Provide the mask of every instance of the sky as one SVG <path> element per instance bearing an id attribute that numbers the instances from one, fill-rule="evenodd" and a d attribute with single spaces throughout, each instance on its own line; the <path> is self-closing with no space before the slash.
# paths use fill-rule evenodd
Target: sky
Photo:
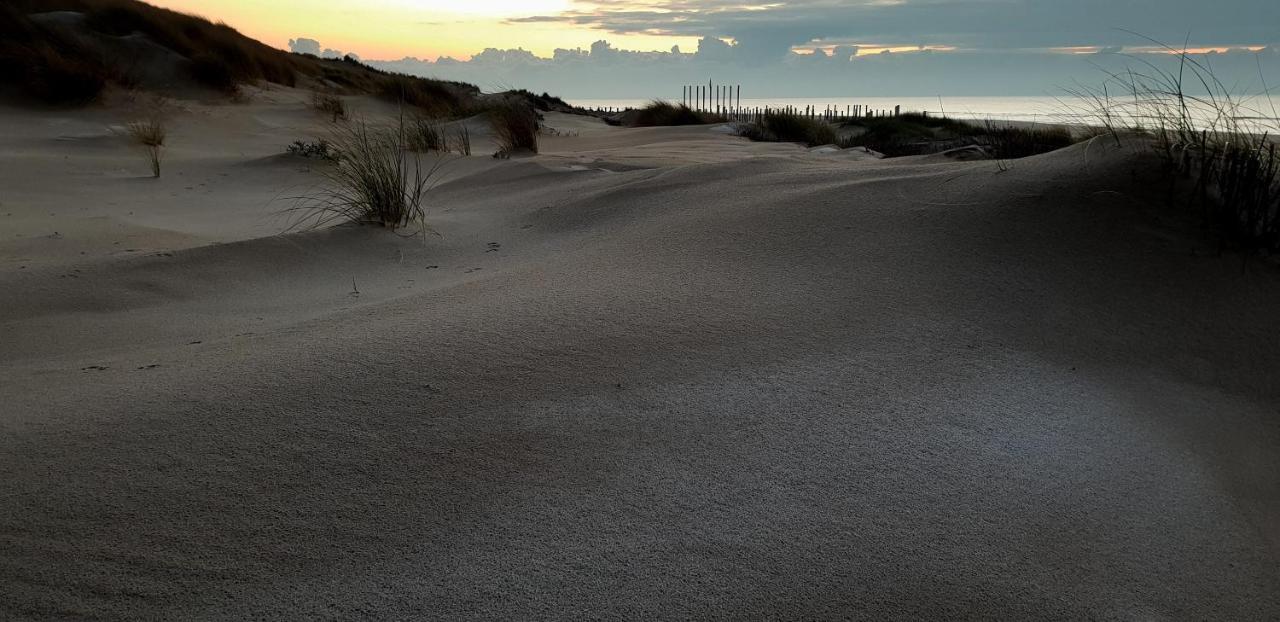
<path id="1" fill-rule="evenodd" d="M 752 84 L 757 96 L 819 96 L 874 91 L 878 94 L 1036 94 L 1134 63 L 1164 62 L 1154 40 L 1192 49 L 1229 79 L 1255 91 L 1280 83 L 1280 0 L 270 0 L 151 0 L 157 4 L 227 22 L 248 35 L 283 49 L 333 54 L 350 53 L 375 64 L 415 74 L 470 81 L 485 87 L 521 87 L 579 97 L 645 97 L 679 91 L 678 85 L 715 79 Z"/>

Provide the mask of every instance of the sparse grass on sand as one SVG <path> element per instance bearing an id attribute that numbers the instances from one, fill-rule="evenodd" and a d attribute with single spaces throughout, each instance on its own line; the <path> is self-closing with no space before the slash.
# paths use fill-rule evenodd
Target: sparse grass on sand
<path id="1" fill-rule="evenodd" d="M 538 153 L 538 135 L 540 127 L 538 116 L 535 110 L 525 102 L 508 100 L 495 105 L 487 112 L 499 149 L 498 155 L 508 155 L 519 152 Z"/>
<path id="2" fill-rule="evenodd" d="M 360 120 L 335 126 L 332 137 L 328 142 L 340 155 L 335 164 L 324 170 L 325 185 L 317 195 L 298 198 L 298 204 L 285 211 L 293 217 L 290 229 L 312 229 L 343 222 L 376 225 L 395 230 L 416 227 L 419 232 L 427 231 L 425 216 L 425 197 L 431 182 L 441 163 L 425 168 L 420 155 L 410 150 L 405 123 L 402 118 L 397 124 L 388 126 L 376 125 Z"/>
<path id="3" fill-rule="evenodd" d="M 1134 136 L 1151 145 L 1163 162 L 1169 181 L 1169 203 L 1179 194 L 1186 196 L 1186 205 L 1201 216 L 1204 228 L 1217 234 L 1221 246 L 1251 251 L 1280 252 L 1280 154 L 1275 143 L 1277 107 L 1268 94 L 1258 99 L 1239 95 L 1215 76 L 1211 67 L 1184 51 L 1152 41 L 1180 59 L 1176 70 L 1163 69 L 1150 62 L 1122 73 L 1109 73 L 1101 87 L 1080 87 L 1071 91 L 1081 103 L 1074 106 L 1101 127 L 1104 135 L 1119 144 Z M 1181 185 L 1183 193 L 1173 191 Z"/>
<path id="4" fill-rule="evenodd" d="M 628 126 L 637 127 L 680 126 L 722 123 L 726 121 L 725 117 L 711 113 L 696 111 L 684 104 L 677 105 L 661 100 L 654 100 L 646 106 L 633 112 L 625 122 Z"/>

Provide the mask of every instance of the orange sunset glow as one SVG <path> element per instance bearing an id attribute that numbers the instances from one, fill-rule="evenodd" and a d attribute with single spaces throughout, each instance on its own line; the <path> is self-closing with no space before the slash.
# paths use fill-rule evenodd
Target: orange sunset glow
<path id="1" fill-rule="evenodd" d="M 468 58 L 486 47 L 523 48 L 547 57 L 557 48 L 587 47 L 595 41 L 606 37 L 619 48 L 643 50 L 669 49 L 673 45 L 696 47 L 697 37 L 681 37 L 607 33 L 583 27 L 567 27 L 563 24 L 508 24 L 504 20 L 535 15 L 556 14 L 570 7 L 570 0 L 477 0 L 460 3 L 448 0 L 336 0 L 323 3 L 315 0 L 280 0 L 267 3 L 254 0 L 156 0 L 153 4 L 227 23 L 247 35 L 285 50 L 289 39 L 301 36 L 320 40 L 325 47 L 356 53 L 365 58 L 440 57 Z"/>

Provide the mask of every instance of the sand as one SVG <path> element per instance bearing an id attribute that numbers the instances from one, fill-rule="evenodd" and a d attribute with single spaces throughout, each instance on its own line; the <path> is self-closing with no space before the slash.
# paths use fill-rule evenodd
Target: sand
<path id="1" fill-rule="evenodd" d="M 431 197 L 430 222 L 440 235 L 411 239 L 364 227 L 279 235 L 281 198 L 318 183 L 314 163 L 279 155 L 286 143 L 324 130 L 299 93 L 273 89 L 240 106 L 185 102 L 161 180 L 146 179 L 146 162 L 106 128 L 129 118 L 119 105 L 86 112 L 0 109 L 0 618 L 98 617 L 111 619 L 380 618 L 496 619 L 669 618 L 1274 618 L 1280 615 L 1280 276 L 1273 265 L 1216 253 L 1184 224 L 1160 215 L 1141 155 L 1100 142 L 1006 164 L 932 157 L 885 160 L 744 141 L 709 128 L 612 129 L 591 119 L 552 114 L 542 155 L 503 161 L 479 155 L 451 163 Z"/>

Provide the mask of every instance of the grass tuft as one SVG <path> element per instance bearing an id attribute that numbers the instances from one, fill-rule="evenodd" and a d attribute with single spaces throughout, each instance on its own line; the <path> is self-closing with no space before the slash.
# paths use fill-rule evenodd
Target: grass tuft
<path id="1" fill-rule="evenodd" d="M 1124 72 L 1109 73 L 1100 87 L 1082 87 L 1068 91 L 1078 99 L 1075 108 L 1100 126 L 1104 134 L 1120 145 L 1129 137 L 1139 137 L 1159 155 L 1169 182 L 1169 203 L 1175 202 L 1175 187 L 1183 187 L 1187 207 L 1198 212 L 1205 228 L 1219 237 L 1220 245 L 1249 251 L 1280 252 L 1280 159 L 1274 137 L 1279 130 L 1276 109 L 1268 93 L 1261 102 L 1242 96 L 1219 80 L 1208 64 L 1179 49 L 1152 41 L 1179 59 L 1176 69 L 1165 69 L 1148 62 Z"/>
<path id="2" fill-rule="evenodd" d="M 424 169 L 421 157 L 409 149 L 405 122 L 401 119 L 395 126 L 380 126 L 361 121 L 337 125 L 329 142 L 340 156 L 333 166 L 325 170 L 325 187 L 317 196 L 299 198 L 299 204 L 288 210 L 294 218 L 291 228 L 317 228 L 340 222 L 378 225 L 392 230 L 416 227 L 423 233 L 427 230 L 425 215 L 425 198 L 429 185 L 440 164 Z"/>
<path id="3" fill-rule="evenodd" d="M 132 141 L 143 148 L 154 178 L 159 178 L 161 173 L 162 152 L 168 133 L 164 103 L 160 100 L 156 100 L 142 118 L 126 124 L 126 132 Z"/>
<path id="4" fill-rule="evenodd" d="M 314 110 L 331 118 L 331 122 L 335 123 L 346 118 L 347 112 L 345 104 L 342 98 L 336 94 L 329 92 L 313 91 L 311 101 L 311 105 Z"/>
<path id="5" fill-rule="evenodd" d="M 460 155 L 467 156 L 472 156 L 472 147 L 470 130 L 465 123 L 459 123 L 456 127 L 453 136 L 451 149 Z"/>
<path id="6" fill-rule="evenodd" d="M 499 148 L 498 155 L 506 156 L 520 151 L 538 153 L 538 135 L 540 127 L 538 116 L 533 108 L 522 102 L 507 100 L 492 107 L 488 112 L 490 123 Z"/>
<path id="7" fill-rule="evenodd" d="M 419 115 L 412 118 L 407 128 L 408 136 L 408 145 L 410 149 L 420 152 L 445 152 L 449 151 L 448 139 L 445 126 L 438 120 L 423 115 Z"/>

